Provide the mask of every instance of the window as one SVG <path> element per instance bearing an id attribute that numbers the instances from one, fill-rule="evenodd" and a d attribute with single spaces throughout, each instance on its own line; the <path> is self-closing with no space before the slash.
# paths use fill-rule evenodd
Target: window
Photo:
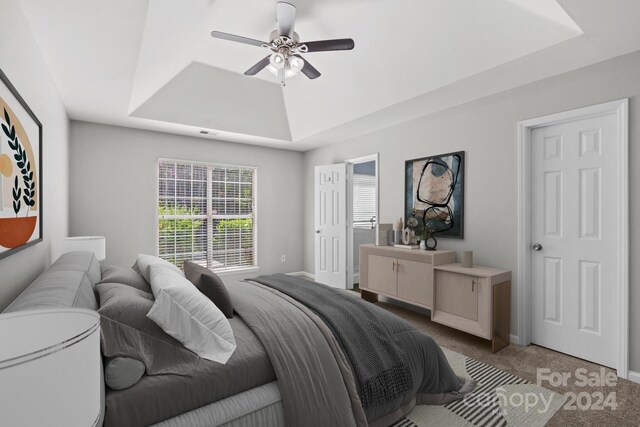
<path id="1" fill-rule="evenodd" d="M 353 174 L 353 228 L 374 228 L 376 221 L 376 177 L 372 175 L 360 174 Z"/>
<path id="2" fill-rule="evenodd" d="M 182 268 L 184 261 L 189 260 L 217 271 L 239 270 L 257 266 L 256 247 L 256 212 L 255 199 L 256 167 L 222 165 L 161 159 L 158 168 L 158 252 L 160 257 Z"/>

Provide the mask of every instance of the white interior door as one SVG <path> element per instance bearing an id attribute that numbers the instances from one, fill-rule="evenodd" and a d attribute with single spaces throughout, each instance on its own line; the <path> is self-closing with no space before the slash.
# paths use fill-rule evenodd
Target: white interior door
<path id="1" fill-rule="evenodd" d="M 346 195 L 347 191 L 346 180 L 346 164 L 336 164 L 334 165 L 316 166 L 315 173 L 315 281 L 334 287 L 346 289 L 346 234 L 347 226 Z"/>
<path id="2" fill-rule="evenodd" d="M 611 367 L 616 367 L 618 358 L 618 334 L 616 311 L 620 288 L 616 249 L 617 231 L 620 222 L 617 161 L 619 148 L 615 114 L 611 114 L 532 129 L 532 277 L 532 343 Z"/>

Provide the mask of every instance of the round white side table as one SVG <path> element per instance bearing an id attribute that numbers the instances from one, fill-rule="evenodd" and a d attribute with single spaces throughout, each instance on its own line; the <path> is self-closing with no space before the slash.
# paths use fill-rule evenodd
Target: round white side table
<path id="1" fill-rule="evenodd" d="M 45 426 L 84 427 L 98 425 L 101 413 L 101 362 L 99 334 L 100 319 L 97 312 L 83 309 L 47 309 L 22 311 L 0 315 L 0 424 L 8 426 Z"/>

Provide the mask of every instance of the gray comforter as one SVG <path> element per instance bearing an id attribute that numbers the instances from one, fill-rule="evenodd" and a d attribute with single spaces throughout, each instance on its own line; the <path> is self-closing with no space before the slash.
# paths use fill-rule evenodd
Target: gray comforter
<path id="1" fill-rule="evenodd" d="M 412 388 L 413 380 L 406 354 L 396 337 L 391 336 L 386 326 L 375 316 L 367 302 L 353 298 L 345 298 L 345 292 L 340 290 L 289 275 L 277 274 L 268 276 L 260 276 L 252 280 L 286 294 L 314 311 L 331 329 L 345 353 L 353 370 L 358 386 L 358 393 L 364 408 L 384 404 L 404 394 Z M 454 376 L 453 381 L 459 381 Z"/>
<path id="2" fill-rule="evenodd" d="M 366 426 L 367 421 L 357 394 L 355 381 L 348 363 L 335 338 L 323 321 L 309 309 L 286 295 L 256 283 L 233 282 L 226 285 L 234 302 L 234 309 L 260 340 L 265 347 L 277 375 L 287 426 L 322 427 L 331 426 L 335 427 Z"/>
<path id="3" fill-rule="evenodd" d="M 328 425 L 363 425 L 362 412 L 370 425 L 388 425 L 398 420 L 417 403 L 431 404 L 442 403 L 461 398 L 473 388 L 473 384 L 456 376 L 438 345 L 428 336 L 418 331 L 413 325 L 375 305 L 367 303 L 346 293 L 341 296 L 352 306 L 365 305 L 369 316 L 384 327 L 389 337 L 406 357 L 405 361 L 411 373 L 413 386 L 400 395 L 363 409 L 357 391 L 357 380 L 354 376 L 353 361 L 346 358 L 341 346 L 334 333 L 316 313 L 304 304 L 272 288 L 253 282 L 253 289 L 250 284 L 234 283 L 229 285 L 238 312 L 261 340 L 270 356 L 279 381 L 287 418 L 295 420 L 291 425 L 319 426 Z M 306 378 L 308 372 L 320 372 L 321 384 L 315 379 Z M 334 408 L 336 402 L 350 402 L 351 408 Z M 282 347 L 282 342 L 295 344 L 294 352 Z M 337 363 L 340 375 L 333 370 L 325 370 Z M 320 336 L 313 329 L 314 324 L 324 335 Z M 287 381 L 282 382 L 283 377 L 290 377 L 291 390 Z M 294 324 L 298 331 L 294 333 L 290 330 Z M 313 336 L 315 341 L 307 343 L 309 336 Z M 345 359 L 349 369 L 344 369 Z M 287 305 L 279 300 L 288 300 Z M 331 381 L 335 377 L 342 381 Z M 349 396 L 348 400 L 344 398 L 345 393 Z M 277 312 L 277 318 L 272 317 Z"/>

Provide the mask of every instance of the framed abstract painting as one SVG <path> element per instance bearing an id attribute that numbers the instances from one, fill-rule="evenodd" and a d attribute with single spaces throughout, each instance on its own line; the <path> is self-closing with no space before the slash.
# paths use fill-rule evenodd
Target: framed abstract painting
<path id="1" fill-rule="evenodd" d="M 438 237 L 464 238 L 464 173 L 465 151 L 444 154 L 405 161 L 405 221 L 413 216 L 418 220 L 420 231 L 427 230 L 428 234 L 437 233 Z"/>
<path id="2" fill-rule="evenodd" d="M 43 235 L 42 219 L 42 125 L 4 73 L 0 69 L 0 218 L 0 259 L 42 241 Z"/>

